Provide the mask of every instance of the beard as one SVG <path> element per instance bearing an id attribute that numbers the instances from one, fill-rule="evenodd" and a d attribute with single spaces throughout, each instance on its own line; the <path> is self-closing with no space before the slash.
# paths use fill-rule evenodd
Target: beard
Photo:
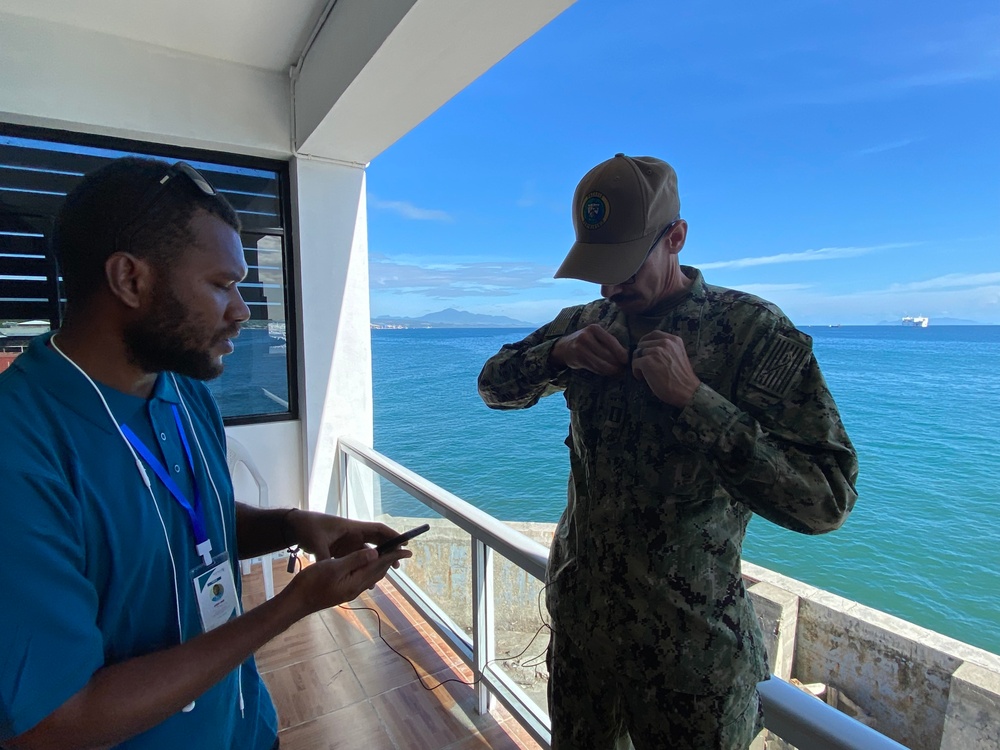
<path id="1" fill-rule="evenodd" d="M 610 301 L 616 304 L 621 310 L 627 314 L 644 314 L 650 306 L 642 297 L 641 295 L 625 293 L 621 293 L 611 297 Z"/>
<path id="2" fill-rule="evenodd" d="M 184 306 L 167 284 L 161 284 L 157 289 L 148 313 L 141 319 L 130 324 L 124 331 L 124 338 L 130 361 L 146 372 L 154 373 L 170 371 L 199 380 L 211 380 L 222 374 L 223 366 L 220 359 L 211 355 L 211 349 L 235 332 L 228 330 L 211 337 L 204 333 L 205 326 L 200 326 L 185 314 Z"/>

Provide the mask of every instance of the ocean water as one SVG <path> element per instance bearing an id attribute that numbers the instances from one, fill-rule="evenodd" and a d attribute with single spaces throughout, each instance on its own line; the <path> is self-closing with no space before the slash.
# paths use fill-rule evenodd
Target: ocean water
<path id="1" fill-rule="evenodd" d="M 814 339 L 814 349 L 860 457 L 859 502 L 846 524 L 832 535 L 798 535 L 755 517 L 750 525 L 743 555 L 748 560 L 982 648 L 1000 654 L 1000 360 L 1000 326 L 931 326 L 925 329 L 883 326 L 803 327 Z M 509 412 L 491 411 L 479 399 L 475 381 L 484 361 L 505 343 L 519 340 L 529 331 L 497 329 L 372 330 L 376 449 L 502 520 L 556 522 L 564 505 L 569 461 L 565 445 L 569 417 L 561 394 L 550 396 L 531 409 Z M 412 506 L 396 512 L 421 512 Z"/>

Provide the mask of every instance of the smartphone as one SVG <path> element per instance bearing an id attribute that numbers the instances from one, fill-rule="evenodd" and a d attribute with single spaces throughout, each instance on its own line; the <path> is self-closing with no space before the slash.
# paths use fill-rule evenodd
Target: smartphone
<path id="1" fill-rule="evenodd" d="M 429 524 L 424 524 L 394 538 L 380 544 L 375 548 L 380 555 L 384 554 L 407 542 L 415 537 L 428 531 L 430 527 Z"/>

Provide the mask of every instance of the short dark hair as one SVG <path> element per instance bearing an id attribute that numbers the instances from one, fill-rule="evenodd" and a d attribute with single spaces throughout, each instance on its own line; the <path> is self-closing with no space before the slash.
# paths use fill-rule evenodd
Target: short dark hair
<path id="1" fill-rule="evenodd" d="M 104 267 L 107 260 L 116 250 L 124 250 L 151 261 L 160 268 L 169 269 L 185 245 L 194 241 L 188 224 L 195 213 L 201 210 L 217 217 L 239 233 L 241 227 L 238 216 L 227 200 L 219 194 L 207 195 L 187 178 L 172 179 L 129 235 L 128 247 L 117 247 L 118 236 L 144 209 L 144 203 L 171 168 L 169 163 L 158 159 L 123 156 L 86 175 L 69 194 L 56 220 L 53 243 L 64 285 L 63 290 L 69 304 L 87 300 L 104 282 Z"/>

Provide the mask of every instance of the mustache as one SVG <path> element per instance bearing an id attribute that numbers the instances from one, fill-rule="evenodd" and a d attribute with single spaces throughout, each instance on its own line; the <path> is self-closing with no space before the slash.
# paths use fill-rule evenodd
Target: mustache
<path id="1" fill-rule="evenodd" d="M 238 337 L 240 335 L 241 327 L 240 325 L 235 325 L 221 333 L 216 339 L 214 343 L 221 343 L 226 340 Z"/>

